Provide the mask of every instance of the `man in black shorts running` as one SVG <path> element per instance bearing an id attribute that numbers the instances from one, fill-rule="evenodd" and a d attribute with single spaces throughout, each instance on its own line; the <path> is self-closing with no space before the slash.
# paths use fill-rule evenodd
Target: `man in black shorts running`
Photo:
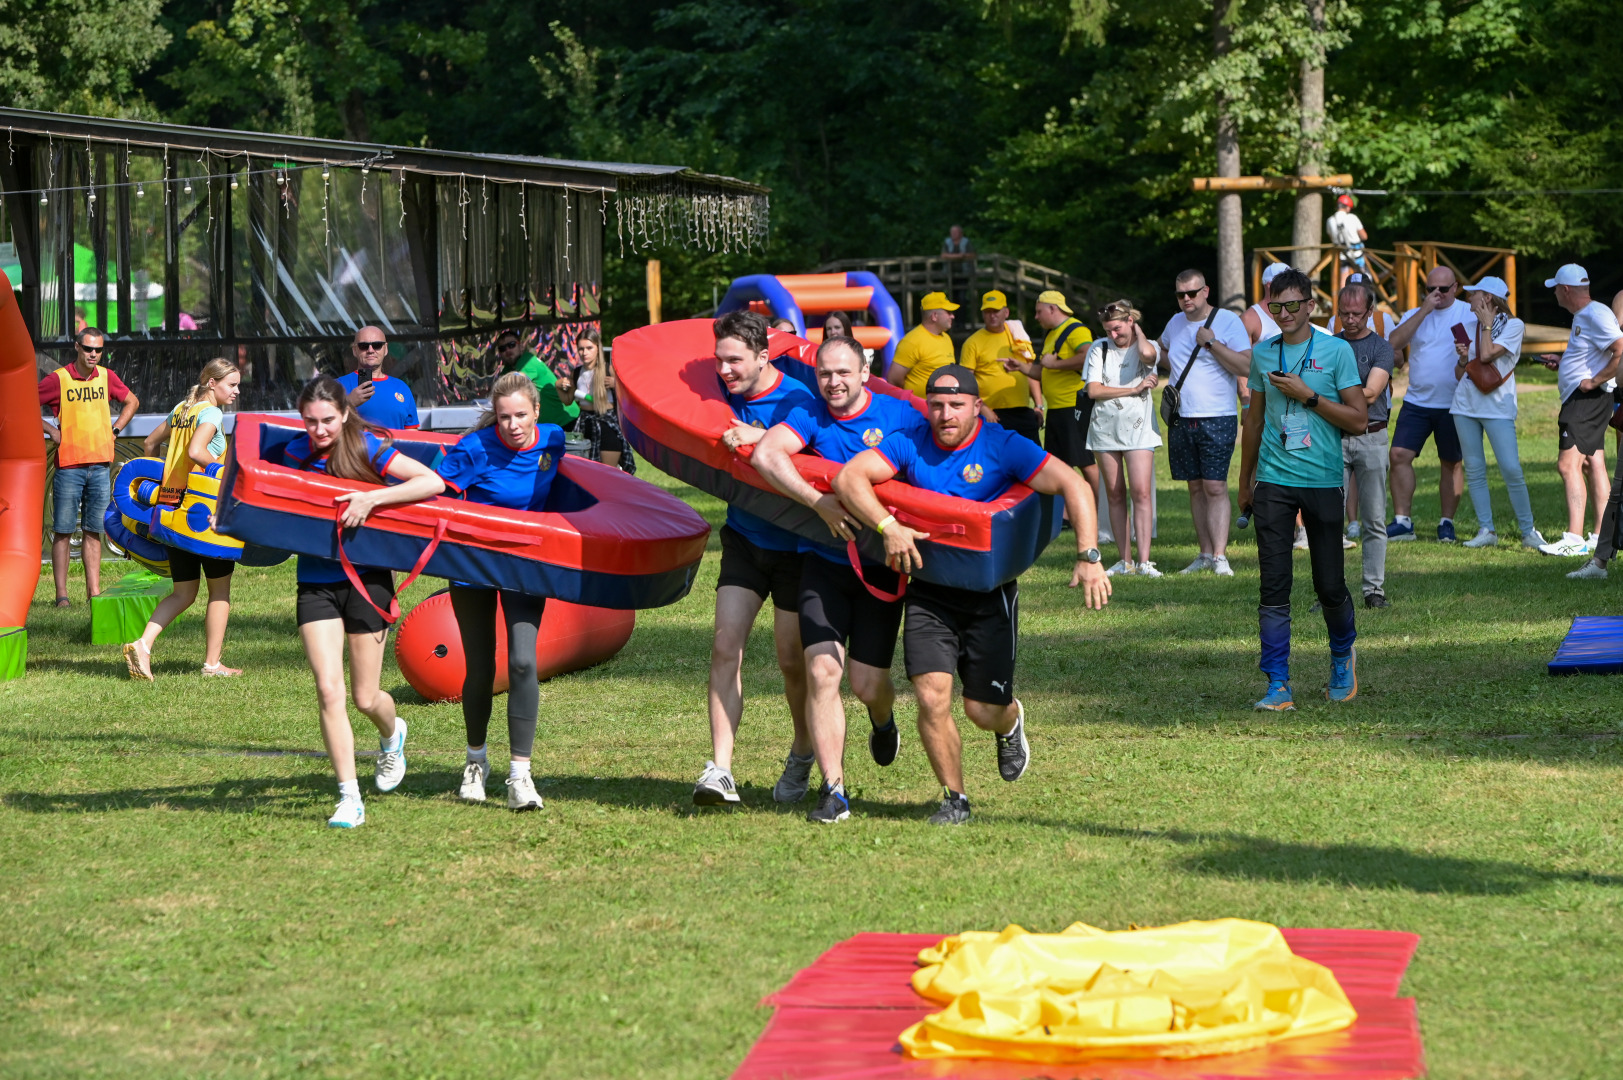
<path id="1" fill-rule="evenodd" d="M 1070 587 L 1082 586 L 1087 606 L 1102 609 L 1112 591 L 1097 550 L 1095 495 L 1084 480 L 1064 464 L 1019 435 L 979 419 L 980 400 L 975 377 L 968 369 L 953 364 L 933 372 L 926 393 L 929 433 L 897 432 L 852 459 L 835 478 L 834 489 L 851 514 L 880 532 L 891 568 L 907 574 L 925 565 L 915 543 L 929 536 L 900 524 L 877 499 L 873 486 L 896 477 L 923 489 L 978 501 L 995 501 L 1014 483 L 1022 483 L 1043 494 L 1062 495 L 1074 525 L 1078 549 Z M 994 733 L 1000 773 L 1007 782 L 1020 779 L 1030 762 L 1023 708 L 1012 692 L 1017 640 L 1018 582 L 1012 580 L 984 593 L 917 580 L 910 582 L 903 639 L 906 668 L 919 702 L 919 733 L 945 797 L 930 823 L 952 825 L 966 823 L 971 813 L 963 782 L 960 736 L 950 710 L 954 671 L 962 678 L 964 712 L 975 725 Z"/>

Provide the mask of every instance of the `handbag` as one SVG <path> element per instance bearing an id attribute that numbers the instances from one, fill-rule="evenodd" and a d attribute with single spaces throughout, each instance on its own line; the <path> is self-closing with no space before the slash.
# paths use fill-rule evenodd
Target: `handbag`
<path id="1" fill-rule="evenodd" d="M 1484 394 L 1493 393 L 1508 379 L 1508 374 L 1501 374 L 1495 365 L 1484 362 L 1479 359 L 1473 359 L 1466 364 L 1465 372 L 1477 390 Z M 1505 317 L 1501 314 L 1494 321 L 1492 330 L 1499 330 Z"/>
<path id="2" fill-rule="evenodd" d="M 1170 383 L 1164 388 L 1160 408 L 1160 414 L 1163 421 L 1169 428 L 1177 423 L 1179 415 L 1181 388 L 1191 372 L 1195 358 L 1202 346 L 1197 341 L 1193 346 L 1184 370 L 1175 383 Z M 1203 328 L 1210 328 L 1219 309 L 1214 306 L 1206 318 Z"/>

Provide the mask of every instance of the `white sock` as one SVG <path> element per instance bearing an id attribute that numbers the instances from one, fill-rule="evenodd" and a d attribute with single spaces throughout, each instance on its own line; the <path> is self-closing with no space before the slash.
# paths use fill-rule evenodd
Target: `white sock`
<path id="1" fill-rule="evenodd" d="M 1395 521 L 1399 524 L 1406 526 L 1412 526 L 1412 521 L 1409 516 L 1401 515 L 1395 515 Z"/>
<path id="2" fill-rule="evenodd" d="M 486 746 L 476 749 L 469 747 L 466 755 L 468 762 L 476 762 L 482 764 L 488 764 L 488 754 Z"/>
<path id="3" fill-rule="evenodd" d="M 513 759 L 510 763 L 510 778 L 515 779 L 531 776 L 530 761 Z"/>
<path id="4" fill-rule="evenodd" d="M 338 785 L 341 801 L 360 801 L 360 791 L 358 779 L 349 781 L 340 781 Z"/>
<path id="5" fill-rule="evenodd" d="M 1439 524 L 1453 524 L 1453 519 L 1448 517 L 1444 517 L 1439 519 Z"/>
<path id="6" fill-rule="evenodd" d="M 380 746 L 385 752 L 399 749 L 400 741 L 405 729 L 403 722 L 397 717 L 393 733 L 386 737 L 380 736 Z"/>

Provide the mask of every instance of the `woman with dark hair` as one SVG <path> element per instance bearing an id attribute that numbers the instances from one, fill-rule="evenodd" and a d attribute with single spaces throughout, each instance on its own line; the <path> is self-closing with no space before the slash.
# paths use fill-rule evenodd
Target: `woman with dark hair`
<path id="1" fill-rule="evenodd" d="M 618 422 L 616 390 L 616 382 L 611 361 L 602 348 L 599 332 L 593 328 L 586 328 L 578 335 L 577 346 L 581 366 L 574 394 L 575 400 L 580 407 L 580 419 L 576 431 L 591 441 L 590 458 L 635 474 L 635 463 Z"/>
<path id="2" fill-rule="evenodd" d="M 825 339 L 838 336 L 849 337 L 854 337 L 853 329 L 854 325 L 850 315 L 843 311 L 835 311 L 829 313 L 825 318 L 823 328 Z"/>
<path id="3" fill-rule="evenodd" d="M 543 806 L 530 772 L 539 701 L 536 642 L 546 599 L 504 589 L 452 582 L 449 593 L 459 628 L 466 667 L 461 699 L 467 736 L 467 756 L 459 795 L 466 801 L 484 802 L 490 766 L 486 740 L 492 708 L 498 609 L 506 629 L 508 676 L 507 718 L 511 763 L 507 783 L 507 807 L 515 811 L 535 810 Z M 559 426 L 538 422 L 540 391 L 521 373 L 508 373 L 497 380 L 491 392 L 491 407 L 476 427 L 447 452 L 437 471 L 445 485 L 471 502 L 526 511 L 543 509 L 564 450 L 564 435 Z"/>
<path id="4" fill-rule="evenodd" d="M 389 606 L 394 597 L 394 577 L 388 569 L 353 567 L 361 587 L 355 586 L 339 562 L 300 554 L 297 566 L 297 623 L 317 687 L 323 739 L 339 782 L 340 800 L 328 826 L 350 829 L 364 823 L 365 815 L 356 776 L 353 735 L 345 704 L 343 656 L 347 642 L 350 662 L 350 697 L 377 728 L 381 739 L 374 780 L 380 793 L 394 790 L 405 776 L 406 722 L 397 716 L 393 698 L 379 687 Z M 440 476 L 417 461 L 395 451 L 386 431 L 364 423 L 348 402 L 344 388 L 332 377 L 320 374 L 304 385 L 296 403 L 306 431 L 291 441 L 284 452 L 286 462 L 294 467 L 379 486 L 369 490 L 336 496 L 345 507 L 339 528 L 358 528 L 376 508 L 430 499 L 445 489 Z"/>

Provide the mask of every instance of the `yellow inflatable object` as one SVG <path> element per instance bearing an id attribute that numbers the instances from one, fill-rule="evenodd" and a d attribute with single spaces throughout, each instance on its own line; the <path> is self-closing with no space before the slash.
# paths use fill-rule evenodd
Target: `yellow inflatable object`
<path id="1" fill-rule="evenodd" d="M 1334 1032 L 1352 1025 L 1357 1015 L 1330 970 L 1293 954 L 1277 926 L 1226 918 L 1110 933 L 1078 922 L 1059 934 L 1032 934 L 1013 924 L 1000 933 L 973 931 L 951 936 L 920 954 L 912 986 L 922 996 L 947 1007 L 905 1030 L 899 1039 L 906 1055 L 915 1058 L 979 1058 L 1060 1064 L 1107 1058 L 1191 1058 L 1250 1050 L 1277 1040 Z"/>

